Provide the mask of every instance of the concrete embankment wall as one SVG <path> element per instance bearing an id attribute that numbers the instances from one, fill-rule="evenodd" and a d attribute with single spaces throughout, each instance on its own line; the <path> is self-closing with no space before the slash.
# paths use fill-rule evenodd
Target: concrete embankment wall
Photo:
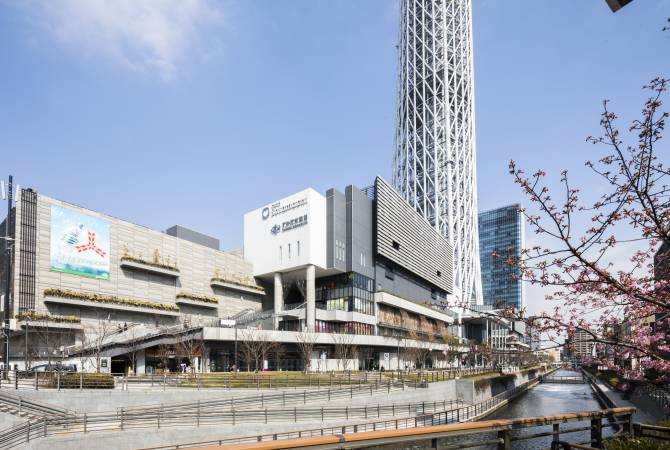
<path id="1" fill-rule="evenodd" d="M 263 395 L 281 395 L 282 390 L 234 390 L 230 391 L 214 389 L 206 390 L 169 390 L 165 391 L 135 390 L 126 391 L 114 390 L 87 391 L 69 390 L 12 391 L 26 398 L 50 404 L 82 413 L 87 412 L 112 411 L 122 407 L 128 407 L 164 404 L 167 407 L 180 402 L 221 400 L 233 398 L 240 399 L 247 397 Z M 392 390 L 388 393 L 384 391 L 373 391 L 372 395 L 354 390 L 353 396 L 348 396 L 346 392 L 338 397 L 333 396 L 332 400 L 322 406 L 333 406 L 420 402 L 430 402 L 456 399 L 455 379 L 442 382 L 431 383 L 425 388 L 408 387 L 404 390 Z M 301 397 L 303 389 L 288 389 L 286 391 L 287 404 L 294 405 L 300 403 L 300 399 L 295 400 L 295 396 Z M 314 400 L 309 397 L 312 390 L 306 389 L 305 402 L 314 406 L 315 401 L 323 403 L 323 396 Z M 340 388 L 333 388 L 332 392 L 336 392 Z M 238 407 L 244 407 L 242 402 Z"/>
<path id="2" fill-rule="evenodd" d="M 505 391 L 510 390 L 526 382 L 537 378 L 545 372 L 541 369 L 531 369 L 512 374 L 508 374 L 479 379 L 464 379 L 456 380 L 455 387 L 457 395 L 457 399 L 469 403 L 479 403 L 497 395 Z"/>

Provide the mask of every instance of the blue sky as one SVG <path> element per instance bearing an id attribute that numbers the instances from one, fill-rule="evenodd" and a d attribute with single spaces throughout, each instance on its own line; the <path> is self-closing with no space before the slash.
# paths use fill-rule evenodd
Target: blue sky
<path id="1" fill-rule="evenodd" d="M 319 191 L 352 183 L 364 187 L 378 174 L 390 179 L 393 140 L 396 72 L 397 0 L 247 0 L 233 1 L 173 0 L 151 2 L 80 0 L 0 2 L 0 174 L 12 173 L 22 186 L 32 186 L 42 193 L 160 230 L 177 223 L 219 237 L 224 249 L 242 246 L 242 213 L 310 185 Z M 639 87 L 656 75 L 669 75 L 670 32 L 660 32 L 670 11 L 664 0 L 637 0 L 613 15 L 602 0 L 473 0 L 478 168 L 480 210 L 523 200 L 507 173 L 507 163 L 512 157 L 531 170 L 542 166 L 552 174 L 568 167 L 586 191 L 598 192 L 598 183 L 584 175 L 583 161 L 598 154 L 583 138 L 597 131 L 602 98 L 610 98 L 615 109 L 630 120 L 640 110 L 644 95 Z"/>

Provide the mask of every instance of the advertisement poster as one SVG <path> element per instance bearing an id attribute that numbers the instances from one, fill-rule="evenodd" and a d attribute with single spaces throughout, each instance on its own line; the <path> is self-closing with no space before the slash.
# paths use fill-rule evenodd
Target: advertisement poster
<path id="1" fill-rule="evenodd" d="M 70 209 L 52 205 L 51 214 L 50 270 L 60 272 L 99 279 L 109 279 L 110 265 L 109 253 L 110 241 L 109 222 L 82 214 Z"/>

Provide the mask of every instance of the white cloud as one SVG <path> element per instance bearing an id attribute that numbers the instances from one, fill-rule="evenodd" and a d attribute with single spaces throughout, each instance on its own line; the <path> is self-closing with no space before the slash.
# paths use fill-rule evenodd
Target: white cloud
<path id="1" fill-rule="evenodd" d="M 224 22 L 221 9 L 208 0 L 36 0 L 24 4 L 37 22 L 55 35 L 59 41 L 76 51 L 91 57 L 101 57 L 141 72 L 153 73 L 165 79 L 172 79 L 191 55 L 209 53 L 216 40 L 209 32 Z"/>

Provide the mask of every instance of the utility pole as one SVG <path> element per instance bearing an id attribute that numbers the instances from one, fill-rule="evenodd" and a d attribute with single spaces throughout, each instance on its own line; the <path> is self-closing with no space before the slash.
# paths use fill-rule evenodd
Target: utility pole
<path id="1" fill-rule="evenodd" d="M 5 221 L 5 242 L 6 262 L 5 269 L 6 281 L 4 301 L 4 325 L 5 343 L 3 355 L 3 361 L 8 372 L 10 368 L 9 362 L 10 336 L 10 306 L 12 263 L 12 254 L 10 244 L 12 244 L 12 240 L 10 236 L 11 222 L 11 211 L 13 199 L 13 176 L 9 175 L 8 183 L 7 208 L 7 217 Z"/>

